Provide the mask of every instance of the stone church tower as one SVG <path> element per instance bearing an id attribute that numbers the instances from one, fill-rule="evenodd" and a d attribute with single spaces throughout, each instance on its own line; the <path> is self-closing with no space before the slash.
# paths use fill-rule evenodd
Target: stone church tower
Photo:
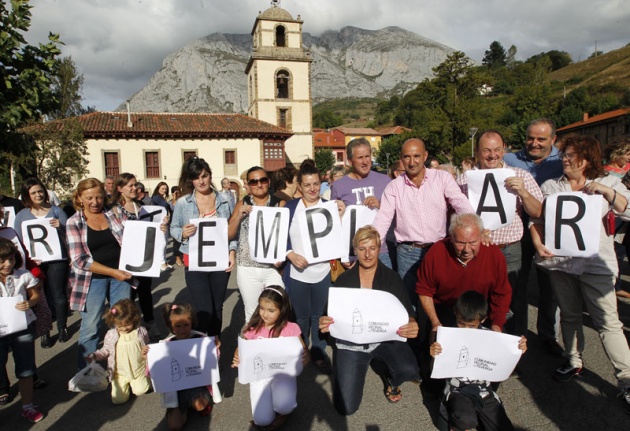
<path id="1" fill-rule="evenodd" d="M 312 129 L 312 101 L 310 81 L 312 59 L 309 51 L 302 47 L 302 21 L 299 16 L 294 20 L 290 13 L 278 6 L 279 0 L 274 0 L 270 8 L 257 16 L 252 32 L 253 40 L 253 51 L 245 71 L 248 76 L 248 116 L 291 130 L 294 134 L 284 145 L 280 140 L 276 143 L 265 143 L 262 165 L 271 167 L 275 170 L 289 164 L 299 165 L 304 159 L 313 157 Z"/>

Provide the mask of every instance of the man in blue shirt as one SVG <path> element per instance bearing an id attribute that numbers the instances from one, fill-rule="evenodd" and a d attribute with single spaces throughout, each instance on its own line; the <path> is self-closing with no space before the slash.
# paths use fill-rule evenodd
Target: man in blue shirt
<path id="1" fill-rule="evenodd" d="M 551 119 L 541 118 L 532 121 L 529 125 L 526 134 L 526 145 L 524 149 L 515 153 L 505 154 L 504 160 L 507 165 L 521 168 L 528 171 L 540 186 L 547 180 L 561 177 L 563 173 L 562 160 L 558 150 L 554 145 L 556 139 L 555 130 L 555 125 Z M 557 341 L 558 334 L 557 309 L 557 302 L 553 295 L 548 275 L 543 269 L 536 267 L 539 295 L 537 326 L 538 335 L 546 348 L 551 354 L 562 355 L 562 350 Z M 517 284 L 517 289 L 527 289 L 530 269 L 535 250 L 532 244 L 528 229 L 525 230 L 522 240 L 522 267 Z M 529 220 L 527 214 L 523 214 L 523 222 L 526 227 Z M 516 335 L 526 335 L 520 333 Z"/>

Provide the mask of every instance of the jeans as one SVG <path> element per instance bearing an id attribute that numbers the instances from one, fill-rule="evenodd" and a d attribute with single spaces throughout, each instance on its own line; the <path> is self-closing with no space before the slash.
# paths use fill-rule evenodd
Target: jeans
<path id="1" fill-rule="evenodd" d="M 518 285 L 519 274 L 521 270 L 522 260 L 521 244 L 520 241 L 504 247 L 501 250 L 506 260 L 508 276 L 508 280 L 512 289 L 512 295 L 510 309 L 512 313 L 512 317 L 506 322 L 506 331 L 513 335 L 526 335 L 528 326 L 528 311 L 527 286 Z"/>
<path id="2" fill-rule="evenodd" d="M 390 256 L 388 252 L 384 252 L 386 253 L 380 253 L 379 255 L 379 259 L 381 262 L 382 263 L 390 269 L 394 269 L 392 267 L 392 262 L 390 258 Z"/>
<path id="3" fill-rule="evenodd" d="M 538 336 L 541 340 L 548 341 L 557 339 L 559 332 L 559 312 L 558 305 L 554 291 L 551 287 L 548 271 L 536 266 L 537 280 L 537 288 L 539 292 L 539 297 L 537 323 L 537 328 Z M 525 229 L 523 237 L 521 241 L 522 253 L 522 265 L 517 284 L 517 291 L 527 291 L 530 270 L 535 251 L 529 230 Z"/>
<path id="4" fill-rule="evenodd" d="M 191 297 L 193 307 L 197 315 L 197 325 L 194 329 L 212 336 L 219 336 L 222 328 L 222 317 L 224 300 L 225 300 L 230 273 L 223 271 L 211 272 L 191 271 L 186 267 L 185 274 L 186 285 Z"/>
<path id="5" fill-rule="evenodd" d="M 57 324 L 57 329 L 60 331 L 66 328 L 68 312 L 68 298 L 67 294 L 68 278 L 68 273 L 69 267 L 68 263 L 65 259 L 64 261 L 45 262 L 41 263 L 40 267 L 46 276 L 45 287 L 46 298 L 50 309 L 54 310 Z"/>
<path id="6" fill-rule="evenodd" d="M 152 286 L 153 278 L 147 277 L 136 277 L 139 283 L 135 289 L 131 288 L 130 299 L 133 301 L 138 298 L 139 305 L 145 322 L 153 322 L 154 320 L 153 299 L 151 290 Z"/>
<path id="7" fill-rule="evenodd" d="M 416 291 L 417 274 L 421 262 L 429 248 L 417 248 L 407 244 L 399 243 L 397 247 L 397 256 L 398 272 L 406 287 L 413 307 L 417 310 L 419 307 L 419 300 Z"/>
<path id="8" fill-rule="evenodd" d="M 85 356 L 96 351 L 99 339 L 99 333 L 102 322 L 102 315 L 104 310 L 107 298 L 111 307 L 121 300 L 130 298 L 130 284 L 124 281 L 119 281 L 110 277 L 106 278 L 92 278 L 86 298 L 85 307 L 85 311 L 81 311 L 81 323 L 78 344 L 78 368 L 81 369 L 86 366 Z"/>
<path id="9" fill-rule="evenodd" d="M 574 275 L 559 271 L 550 271 L 551 282 L 557 297 L 561 312 L 561 328 L 565 350 L 565 355 L 569 360 L 572 366 L 579 367 L 583 366 L 581 355 L 585 346 L 583 327 L 583 303 L 592 320 L 594 328 L 598 332 L 605 351 L 614 368 L 621 389 L 630 387 L 630 350 L 623 330 L 623 326 L 618 316 L 616 296 L 614 290 L 615 277 L 611 275 L 588 274 Z"/>
<path id="10" fill-rule="evenodd" d="M 324 335 L 319 332 L 319 319 L 323 314 L 328 298 L 328 292 L 331 285 L 330 272 L 324 279 L 317 283 L 305 283 L 294 279 L 290 279 L 290 288 L 288 291 L 295 315 L 297 324 L 300 328 L 306 347 L 311 341 L 311 348 L 310 350 L 313 361 L 318 361 L 327 358 L 326 350 L 326 340 Z"/>
<path id="11" fill-rule="evenodd" d="M 333 402 L 338 412 L 344 415 L 350 415 L 357 411 L 361 403 L 362 399 L 366 375 L 372 359 L 378 359 L 384 363 L 388 371 L 387 380 L 389 386 L 398 387 L 407 381 L 419 382 L 420 378 L 416 358 L 407 343 L 396 341 L 387 341 L 379 344 L 377 348 L 370 352 L 349 350 L 340 348 L 335 349 L 333 368 L 334 379 Z"/>
<path id="12" fill-rule="evenodd" d="M 245 312 L 245 322 L 249 322 L 251 317 L 258 305 L 258 300 L 263 287 L 274 285 L 285 287 L 281 276 L 275 268 L 271 267 L 262 268 L 258 267 L 237 266 L 237 282 L 239 291 L 243 301 Z"/>
<path id="13" fill-rule="evenodd" d="M 8 376 L 6 373 L 6 366 L 8 359 L 9 350 L 12 350 L 13 354 L 15 369 L 15 374 L 18 379 L 23 379 L 33 376 L 35 372 L 35 358 L 34 335 L 34 328 L 32 324 L 26 329 L 0 338 L 0 365 L 5 371 L 0 383 L 1 385 L 5 385 L 8 393 L 9 385 Z"/>

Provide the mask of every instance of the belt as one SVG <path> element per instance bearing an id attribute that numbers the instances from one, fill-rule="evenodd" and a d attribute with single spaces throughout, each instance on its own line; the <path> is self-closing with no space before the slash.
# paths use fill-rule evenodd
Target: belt
<path id="1" fill-rule="evenodd" d="M 426 243 L 408 242 L 403 242 L 399 243 L 402 244 L 407 245 L 414 248 L 423 249 L 427 249 L 431 247 L 434 243 Z"/>
<path id="2" fill-rule="evenodd" d="M 514 242 L 502 244 L 498 244 L 497 247 L 501 249 L 504 249 L 510 246 L 518 243 L 520 241 L 514 241 Z"/>

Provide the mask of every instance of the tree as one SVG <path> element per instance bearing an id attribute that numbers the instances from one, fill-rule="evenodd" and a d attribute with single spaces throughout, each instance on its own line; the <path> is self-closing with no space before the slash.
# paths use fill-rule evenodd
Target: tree
<path id="1" fill-rule="evenodd" d="M 551 72 L 567 66 L 573 63 L 571 56 L 565 51 L 552 50 L 550 51 L 534 55 L 526 60 L 527 63 L 536 63 L 544 57 L 548 57 L 550 64 Z"/>
<path id="2" fill-rule="evenodd" d="M 506 54 L 506 60 L 505 58 L 506 66 L 506 67 L 511 68 L 516 64 L 516 59 L 515 59 L 517 51 L 517 49 L 515 45 L 511 45 Z"/>
<path id="3" fill-rule="evenodd" d="M 36 46 L 28 45 L 23 35 L 30 28 L 31 8 L 27 0 L 11 0 L 10 11 L 5 2 L 0 2 L 0 141 L 3 147 L 0 153 L 0 165 L 5 169 L 16 161 L 16 157 L 25 151 L 22 140 L 15 132 L 30 120 L 35 119 L 54 110 L 55 100 L 51 85 L 51 77 L 56 73 L 60 51 L 58 46 L 60 42 L 58 35 L 49 33 L 48 43 Z M 8 182 L 8 176 L 2 175 L 0 186 L 4 191 Z"/>
<path id="4" fill-rule="evenodd" d="M 595 58 L 604 54 L 604 52 L 599 50 L 598 50 L 589 55 L 588 59 L 593 58 Z"/>
<path id="5" fill-rule="evenodd" d="M 46 184 L 52 189 L 71 190 L 74 186 L 77 177 L 81 177 L 87 174 L 88 161 L 86 157 L 88 153 L 81 124 L 74 117 L 61 121 L 56 121 L 31 125 L 23 130 L 24 135 L 30 143 L 31 152 L 25 167 L 32 168 L 29 172 L 34 173 Z"/>
<path id="6" fill-rule="evenodd" d="M 339 115 L 329 110 L 325 110 L 317 113 L 313 116 L 313 126 L 317 128 L 330 129 L 338 126 L 343 124 L 343 118 Z"/>
<path id="7" fill-rule="evenodd" d="M 80 115 L 86 112 L 81 104 L 82 96 L 82 88 L 84 80 L 83 75 L 79 74 L 75 64 L 70 56 L 64 58 L 60 61 L 58 71 L 52 78 L 52 86 L 55 97 L 58 102 L 58 108 L 51 115 L 52 119 L 61 119 Z"/>
<path id="8" fill-rule="evenodd" d="M 504 48 L 499 41 L 493 41 L 490 45 L 489 50 L 486 50 L 484 57 L 482 60 L 482 64 L 491 69 L 503 67 L 506 65 L 506 52 Z"/>
<path id="9" fill-rule="evenodd" d="M 4 133 L 8 130 L 13 131 L 25 124 L 27 120 L 34 118 L 41 114 L 50 112 L 54 101 L 51 85 L 51 76 L 55 74 L 58 64 L 57 57 L 60 53 L 58 35 L 49 33 L 47 45 L 41 44 L 37 47 L 31 45 L 27 45 L 22 33 L 26 33 L 30 27 L 31 7 L 26 0 L 11 0 L 11 11 L 8 11 L 4 2 L 0 3 L 0 133 Z"/>
<path id="10" fill-rule="evenodd" d="M 329 149 L 318 149 L 315 153 L 315 163 L 317 168 L 323 176 L 326 172 L 332 168 L 335 162 L 335 157 L 333 152 Z"/>

